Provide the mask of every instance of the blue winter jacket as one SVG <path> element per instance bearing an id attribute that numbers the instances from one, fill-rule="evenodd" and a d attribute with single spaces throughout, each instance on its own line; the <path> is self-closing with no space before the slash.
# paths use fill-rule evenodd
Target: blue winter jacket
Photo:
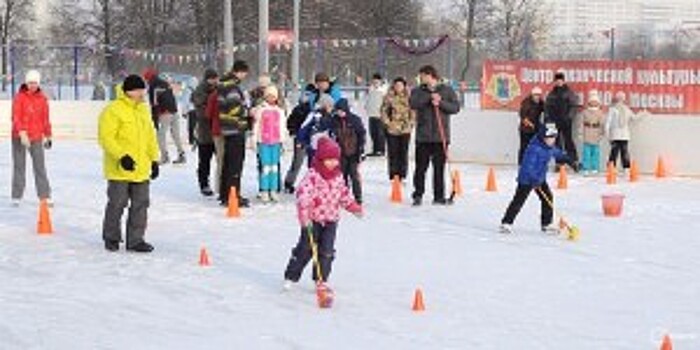
<path id="1" fill-rule="evenodd" d="M 336 138 L 333 128 L 333 117 L 332 115 L 321 110 L 312 111 L 301 126 L 297 134 L 297 142 L 303 145 L 307 153 L 309 161 L 311 161 L 315 153 L 317 139 L 323 134 L 335 140 Z"/>
<path id="2" fill-rule="evenodd" d="M 311 109 L 316 108 L 316 104 L 320 98 L 320 94 L 318 90 L 314 85 L 310 84 L 306 88 L 304 93 L 307 93 L 309 97 L 309 104 Z M 342 92 L 340 88 L 336 82 L 331 82 L 329 89 L 326 93 L 330 95 L 333 99 L 336 104 L 342 97 Z"/>
<path id="3" fill-rule="evenodd" d="M 547 166 L 552 158 L 561 161 L 568 161 L 568 156 L 561 150 L 555 146 L 549 147 L 544 141 L 541 134 L 532 139 L 525 151 L 521 165 L 519 169 L 517 181 L 520 185 L 539 186 L 546 182 Z"/>

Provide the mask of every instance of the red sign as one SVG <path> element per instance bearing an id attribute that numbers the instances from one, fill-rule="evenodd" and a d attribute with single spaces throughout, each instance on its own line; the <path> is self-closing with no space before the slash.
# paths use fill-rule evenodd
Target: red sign
<path id="1" fill-rule="evenodd" d="M 614 95 L 620 91 L 625 92 L 628 104 L 635 110 L 646 109 L 653 113 L 670 114 L 700 114 L 700 61 L 486 61 L 483 66 L 482 90 L 481 99 L 483 109 L 517 110 L 522 99 L 530 94 L 533 87 L 539 87 L 546 93 L 551 89 L 555 73 L 560 72 L 564 73 L 567 83 L 577 94 L 581 103 L 585 103 L 590 90 L 598 90 L 600 96 L 604 105 L 609 105 Z"/>
<path id="2" fill-rule="evenodd" d="M 292 45 L 294 38 L 294 34 L 293 30 L 268 30 L 268 45 Z"/>

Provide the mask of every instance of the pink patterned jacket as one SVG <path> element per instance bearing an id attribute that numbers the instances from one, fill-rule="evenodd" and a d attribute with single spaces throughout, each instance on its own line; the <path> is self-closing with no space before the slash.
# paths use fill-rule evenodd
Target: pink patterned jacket
<path id="1" fill-rule="evenodd" d="M 332 222 L 338 222 L 340 218 L 340 209 L 343 208 L 352 213 L 361 213 L 362 207 L 354 201 L 347 186 L 345 184 L 342 176 L 338 176 L 330 180 L 325 180 L 315 169 L 310 169 L 298 186 L 296 192 L 298 216 L 299 222 L 303 227 L 308 226 L 311 222 L 315 222 L 325 224 Z"/>

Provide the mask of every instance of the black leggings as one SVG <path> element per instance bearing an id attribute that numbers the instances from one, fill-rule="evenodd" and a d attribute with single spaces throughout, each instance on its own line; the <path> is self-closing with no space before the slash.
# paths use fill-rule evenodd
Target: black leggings
<path id="1" fill-rule="evenodd" d="M 630 169 L 630 157 L 628 149 L 628 145 L 629 141 L 625 140 L 616 140 L 611 142 L 611 150 L 609 160 L 611 162 L 617 167 L 617 161 L 618 155 L 621 157 L 624 169 Z"/>

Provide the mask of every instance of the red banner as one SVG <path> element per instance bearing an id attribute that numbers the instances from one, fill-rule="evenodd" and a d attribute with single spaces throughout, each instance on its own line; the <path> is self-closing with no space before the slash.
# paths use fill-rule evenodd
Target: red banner
<path id="1" fill-rule="evenodd" d="M 486 61 L 483 66 L 481 103 L 483 109 L 517 110 L 523 98 L 529 95 L 534 87 L 539 87 L 546 93 L 552 88 L 554 75 L 558 72 L 564 73 L 568 85 L 578 94 L 581 104 L 586 103 L 589 91 L 597 89 L 604 105 L 610 105 L 613 96 L 620 91 L 625 92 L 629 106 L 636 110 L 644 109 L 653 113 L 668 114 L 700 114 L 700 61 Z"/>

